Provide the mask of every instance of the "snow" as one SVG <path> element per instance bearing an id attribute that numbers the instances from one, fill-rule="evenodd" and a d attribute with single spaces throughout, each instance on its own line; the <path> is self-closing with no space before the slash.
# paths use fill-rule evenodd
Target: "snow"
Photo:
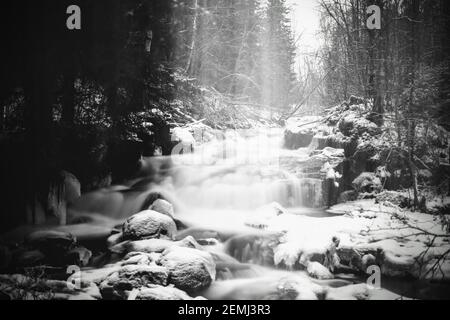
<path id="1" fill-rule="evenodd" d="M 315 254 L 324 254 L 331 242 L 332 236 L 337 236 L 340 240 L 340 247 L 356 248 L 363 251 L 374 252 L 380 250 L 384 253 L 382 273 L 389 275 L 409 275 L 417 278 L 424 274 L 424 270 L 429 270 L 436 262 L 436 258 L 444 254 L 450 247 L 448 240 L 448 234 L 443 231 L 433 216 L 415 212 L 397 212 L 398 209 L 377 204 L 372 200 L 361 200 L 338 205 L 332 208 L 330 212 L 339 212 L 341 216 L 335 216 L 324 219 L 306 216 L 298 216 L 289 213 L 274 217 L 268 222 L 267 231 L 273 231 L 284 232 L 281 242 L 274 250 L 274 262 L 277 266 L 282 263 L 292 269 L 297 262 L 307 267 L 310 258 Z M 450 260 L 446 259 L 442 263 L 443 272 L 429 273 L 427 277 L 450 279 Z M 424 264 L 422 274 L 416 260 L 423 255 Z M 438 235 L 430 247 L 432 236 L 424 234 L 421 230 Z"/>

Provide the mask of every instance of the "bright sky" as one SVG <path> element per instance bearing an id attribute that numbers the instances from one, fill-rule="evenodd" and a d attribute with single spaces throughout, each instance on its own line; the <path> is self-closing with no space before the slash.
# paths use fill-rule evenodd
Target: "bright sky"
<path id="1" fill-rule="evenodd" d="M 291 9 L 290 17 L 294 34 L 294 38 L 296 41 L 301 34 L 301 37 L 297 43 L 297 64 L 300 62 L 302 53 L 315 52 L 319 47 L 321 42 L 319 37 L 317 34 L 320 27 L 320 17 L 318 11 L 318 0 L 286 0 L 286 2 Z"/>

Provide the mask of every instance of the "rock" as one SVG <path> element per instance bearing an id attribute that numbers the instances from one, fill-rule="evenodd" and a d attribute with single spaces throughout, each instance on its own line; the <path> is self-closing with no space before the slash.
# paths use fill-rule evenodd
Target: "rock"
<path id="1" fill-rule="evenodd" d="M 344 265 L 348 266 L 353 269 L 356 270 L 361 271 L 362 269 L 362 254 L 356 249 L 352 247 L 348 246 L 343 246 L 338 248 L 337 247 L 336 253 L 339 258 L 339 262 Z"/>
<path id="2" fill-rule="evenodd" d="M 136 300 L 195 300 L 191 297 L 185 292 L 172 286 L 165 287 L 157 285 L 151 285 L 151 286 L 141 289 L 139 293 L 136 298 Z"/>
<path id="3" fill-rule="evenodd" d="M 201 246 L 215 246 L 220 244 L 219 240 L 218 240 L 215 238 L 207 238 L 205 239 L 199 239 L 198 242 Z"/>
<path id="4" fill-rule="evenodd" d="M 118 272 L 115 272 L 110 275 L 104 280 L 100 283 L 99 288 L 101 295 L 104 300 L 125 300 L 128 298 L 129 292 L 132 288 L 126 284 L 122 285 L 120 284 L 120 280 Z"/>
<path id="5" fill-rule="evenodd" d="M 166 215 L 172 218 L 173 220 L 174 216 L 174 209 L 171 203 L 165 200 L 161 199 L 158 199 L 153 202 L 153 203 L 149 208 L 149 210 L 152 210 Z"/>
<path id="6" fill-rule="evenodd" d="M 353 180 L 352 184 L 355 189 L 359 192 L 365 192 L 370 193 L 374 192 L 379 191 L 381 190 L 382 186 L 381 180 L 374 174 L 376 173 L 368 172 L 362 172 L 357 178 Z"/>
<path id="7" fill-rule="evenodd" d="M 338 126 L 339 130 L 346 136 L 358 135 L 359 136 L 363 135 L 364 133 L 368 133 L 369 135 L 374 136 L 381 133 L 381 129 L 373 122 L 362 117 L 356 113 L 350 113 L 345 116 L 339 121 Z"/>
<path id="8" fill-rule="evenodd" d="M 226 252 L 239 261 L 245 263 L 251 263 L 269 266 L 273 266 L 275 260 L 274 254 L 274 250 L 280 243 L 281 233 L 277 232 L 271 232 L 259 233 L 252 234 L 246 234 L 235 236 L 229 239 L 226 244 L 225 247 Z"/>
<path id="9" fill-rule="evenodd" d="M 152 266 L 146 265 L 124 265 L 118 272 L 114 272 L 101 282 L 99 287 L 101 294 L 104 299 L 127 299 L 128 297 L 129 291 L 156 284 L 159 285 L 167 285 L 169 274 L 165 267 L 153 265 Z"/>
<path id="10" fill-rule="evenodd" d="M 175 243 L 176 246 L 189 248 L 196 249 L 200 249 L 201 251 L 201 247 L 195 239 L 191 236 L 186 236 L 186 237 L 180 240 L 175 242 Z"/>
<path id="11" fill-rule="evenodd" d="M 74 264 L 82 267 L 87 266 L 92 256 L 92 252 L 84 247 L 79 246 L 77 247 L 72 249 L 67 252 L 65 256 L 65 260 L 67 264 Z"/>
<path id="12" fill-rule="evenodd" d="M 159 262 L 163 266 L 169 270 L 170 274 L 169 282 L 178 288 L 190 292 L 194 292 L 207 287 L 215 280 L 216 266 L 210 253 L 190 248 L 185 248 L 176 246 L 172 246 L 164 252 Z"/>
<path id="13" fill-rule="evenodd" d="M 126 282 L 133 285 L 133 289 L 139 286 L 144 286 L 150 284 L 154 284 L 167 285 L 168 275 L 169 277 L 168 271 L 164 267 L 153 265 L 154 266 L 142 265 L 126 265 L 120 269 L 118 273 L 121 280 L 126 280 Z"/>
<path id="14" fill-rule="evenodd" d="M 321 280 L 330 279 L 334 278 L 333 274 L 325 267 L 321 264 L 317 262 L 309 262 L 307 268 L 308 275 L 314 278 Z"/>
<path id="15" fill-rule="evenodd" d="M 111 275 L 118 272 L 121 268 L 122 266 L 119 264 L 111 264 L 97 269 L 89 269 L 83 270 L 82 275 L 82 281 L 88 283 L 97 283 L 97 284 L 101 283 L 107 278 Z"/>
<path id="16" fill-rule="evenodd" d="M 86 294 L 97 300 L 101 299 L 102 297 L 99 289 L 97 285 L 96 284 L 91 282 L 85 289 L 84 287 L 82 291 Z"/>
<path id="17" fill-rule="evenodd" d="M 118 244 L 123 241 L 123 235 L 121 231 L 120 233 L 116 233 L 111 235 L 106 241 L 107 243 L 107 247 L 109 248 L 114 246 Z"/>
<path id="18" fill-rule="evenodd" d="M 147 265 L 156 264 L 156 261 L 160 260 L 161 254 L 153 252 L 152 253 L 134 252 L 129 252 L 124 258 L 121 263 L 123 265 Z"/>
<path id="19" fill-rule="evenodd" d="M 152 210 L 147 210 L 136 214 L 127 219 L 123 226 L 123 235 L 124 239 L 137 240 L 153 238 L 159 238 L 161 237 L 171 239 L 173 238 L 176 232 L 176 226 L 174 221 L 169 216 Z"/>
<path id="20" fill-rule="evenodd" d="M 314 134 L 310 133 L 298 132 L 294 132 L 290 130 L 286 130 L 284 134 L 284 147 L 293 150 L 301 148 L 305 148 L 309 146 L 311 144 Z"/>
<path id="21" fill-rule="evenodd" d="M 339 266 L 340 264 L 340 259 L 337 253 L 337 248 L 339 247 L 340 243 L 340 238 L 336 236 L 333 236 L 330 243 L 327 247 L 325 253 L 323 265 L 329 270 L 334 273 L 335 268 Z"/>
<path id="22" fill-rule="evenodd" d="M 192 227 L 187 229 L 179 231 L 176 236 L 176 240 L 181 240 L 187 237 L 188 236 L 192 237 L 196 240 L 207 239 L 213 238 L 216 239 L 220 239 L 220 235 L 217 231 L 213 230 L 195 227 Z"/>
<path id="23" fill-rule="evenodd" d="M 357 200 L 358 195 L 356 191 L 354 190 L 348 190 L 341 193 L 338 198 L 338 203 L 344 203 L 349 201 L 353 201 Z"/>
<path id="24" fill-rule="evenodd" d="M 161 253 L 162 252 L 171 246 L 174 245 L 174 242 L 166 239 L 146 239 L 148 240 L 143 240 L 127 242 L 125 246 L 125 251 L 128 252 L 139 252 L 148 253 L 157 252 Z"/>
<path id="25" fill-rule="evenodd" d="M 352 94 L 349 98 L 348 104 L 351 106 L 364 104 L 366 102 L 364 98 L 355 96 L 353 95 Z"/>
<path id="26" fill-rule="evenodd" d="M 115 248 L 123 247 L 121 252 L 136 252 L 151 253 L 153 252 L 160 253 L 169 248 L 173 246 L 192 248 L 201 249 L 201 247 L 195 240 L 192 236 L 188 236 L 178 241 L 172 241 L 165 239 L 151 239 L 135 241 L 129 241 L 125 243 L 117 245 Z M 121 249 L 115 249 L 119 251 Z"/>
<path id="27" fill-rule="evenodd" d="M 36 231 L 28 235 L 25 240 L 25 244 L 29 247 L 42 252 L 45 256 L 45 263 L 54 266 L 66 265 L 66 256 L 71 250 L 75 248 L 76 242 L 76 238 L 72 234 L 65 232 L 50 230 L 43 230 L 41 231 Z"/>
<path id="28" fill-rule="evenodd" d="M 26 244 L 41 251 L 45 254 L 54 254 L 62 252 L 66 252 L 72 248 L 76 243 L 76 239 L 71 233 L 49 230 L 43 230 L 41 231 L 36 231 L 28 235 L 25 240 Z"/>
<path id="29" fill-rule="evenodd" d="M 383 190 L 385 191 L 383 191 L 376 195 L 375 199 L 375 203 L 386 204 L 388 205 L 391 204 L 395 205 L 401 208 L 406 208 L 410 207 L 411 203 L 411 201 L 408 196 L 408 194 L 404 192 Z"/>

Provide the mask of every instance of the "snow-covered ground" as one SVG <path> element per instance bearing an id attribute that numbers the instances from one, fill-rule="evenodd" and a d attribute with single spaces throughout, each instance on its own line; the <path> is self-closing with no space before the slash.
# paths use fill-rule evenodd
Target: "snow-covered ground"
<path id="1" fill-rule="evenodd" d="M 330 245 L 332 237 L 337 237 L 341 240 L 338 249 L 341 253 L 354 256 L 353 267 L 358 268 L 363 267 L 362 258 L 367 254 L 373 255 L 381 266 L 382 273 L 391 276 L 412 276 L 416 278 L 423 278 L 441 280 L 448 280 L 450 276 L 450 261 L 448 255 L 450 249 L 449 236 L 441 227 L 437 217 L 421 213 L 400 211 L 399 209 L 379 204 L 375 204 L 373 200 L 361 200 L 337 205 L 331 208 L 328 212 L 335 215 L 327 218 L 318 218 L 302 215 L 296 215 L 287 213 L 267 219 L 267 213 L 261 216 L 259 223 L 267 225 L 267 231 L 285 231 L 282 241 L 274 250 L 275 265 L 282 263 L 289 267 L 293 267 L 298 261 L 305 266 L 310 258 L 317 254 L 325 254 Z M 258 223 L 253 215 L 253 223 Z"/>

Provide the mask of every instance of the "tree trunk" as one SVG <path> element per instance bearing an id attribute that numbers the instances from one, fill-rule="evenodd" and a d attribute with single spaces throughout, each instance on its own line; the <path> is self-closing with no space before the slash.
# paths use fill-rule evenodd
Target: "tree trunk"
<path id="1" fill-rule="evenodd" d="M 192 28 L 192 37 L 191 44 L 189 50 L 189 54 L 185 70 L 186 73 L 188 73 L 192 74 L 192 68 L 194 52 L 196 43 L 197 31 L 198 10 L 198 0 L 194 0 L 194 14 Z"/>
<path id="2" fill-rule="evenodd" d="M 414 151 L 415 137 L 416 125 L 415 120 L 410 120 L 412 121 L 408 121 L 408 157 L 407 164 L 409 168 L 410 172 L 413 191 L 413 202 L 414 210 L 418 209 L 419 204 L 418 195 L 417 169 L 414 163 Z"/>

